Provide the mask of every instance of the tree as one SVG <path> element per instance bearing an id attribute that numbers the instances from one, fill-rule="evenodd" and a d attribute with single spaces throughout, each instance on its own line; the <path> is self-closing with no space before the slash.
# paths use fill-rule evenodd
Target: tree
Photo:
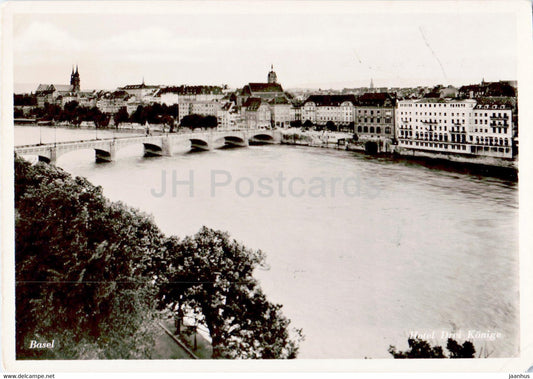
<path id="1" fill-rule="evenodd" d="M 166 249 L 169 270 L 160 279 L 160 297 L 163 305 L 180 309 L 184 307 L 195 314 L 209 329 L 212 340 L 213 358 L 294 358 L 298 350 L 298 344 L 302 337 L 299 330 L 294 331 L 296 338 L 290 337 L 288 327 L 291 322 L 282 315 L 281 306 L 269 303 L 252 274 L 255 268 L 264 264 L 264 254 L 260 251 L 253 251 L 230 239 L 228 234 L 203 227 L 194 237 L 188 237 L 180 242 L 175 239 L 167 240 Z"/>
<path id="2" fill-rule="evenodd" d="M 332 131 L 336 131 L 337 129 L 337 128 L 334 122 L 330 120 L 331 121 L 327 121 L 326 126 L 327 130 Z"/>
<path id="3" fill-rule="evenodd" d="M 142 125 L 143 125 L 147 122 L 148 118 L 148 117 L 147 113 L 145 109 L 146 108 L 141 105 L 139 105 L 135 111 L 132 114 L 130 118 L 132 122 L 138 123 Z"/>
<path id="4" fill-rule="evenodd" d="M 426 341 L 418 338 L 409 338 L 408 343 L 410 350 L 404 351 L 396 351 L 395 347 L 391 345 L 388 350 L 391 355 L 396 359 L 413 358 L 447 358 L 443 351 L 442 347 L 437 345 L 433 347 Z M 474 358 L 475 349 L 472 343 L 468 341 L 464 341 L 463 345 L 459 345 L 455 340 L 449 338 L 447 342 L 447 348 L 450 353 L 450 358 Z"/>
<path id="5" fill-rule="evenodd" d="M 94 122 L 96 128 L 103 127 L 107 127 L 109 123 L 110 117 L 109 115 L 102 112 L 96 107 L 93 107 L 88 109 L 87 108 L 85 116 L 83 117 L 84 121 L 90 121 Z"/>
<path id="6" fill-rule="evenodd" d="M 169 127 L 169 132 L 172 133 L 174 129 L 175 125 L 174 119 L 169 115 L 166 114 L 161 117 L 162 124 L 170 126 Z"/>
<path id="7" fill-rule="evenodd" d="M 474 345 L 470 341 L 466 341 L 461 345 L 454 340 L 450 338 L 448 339 L 446 348 L 450 353 L 450 358 L 474 358 L 475 350 Z"/>
<path id="8" fill-rule="evenodd" d="M 120 123 L 124 123 L 129 121 L 129 115 L 126 107 L 121 107 L 118 112 L 114 115 L 114 120 L 116 128 L 118 129 Z"/>
<path id="9" fill-rule="evenodd" d="M 91 358 L 147 358 L 151 353 L 155 288 L 151 283 L 160 254 L 161 233 L 148 217 L 119 203 L 112 203 L 103 197 L 101 187 L 95 187 L 84 178 L 73 178 L 61 169 L 41 163 L 34 166 L 15 156 L 15 210 L 16 336 L 17 358 L 51 358 L 72 359 L 87 358 L 87 351 L 91 351 Z M 55 339 L 60 345 L 54 350 L 28 349 L 29 342 L 37 336 L 45 341 Z"/>
<path id="10" fill-rule="evenodd" d="M 313 122 L 312 124 L 311 120 L 306 120 L 303 125 L 305 126 L 303 127 L 310 128 L 313 126 Z"/>
<path id="11" fill-rule="evenodd" d="M 62 112 L 62 110 L 60 106 L 56 104 L 52 104 L 46 103 L 44 104 L 44 108 L 42 111 L 42 118 L 45 120 L 58 120 L 60 119 L 60 115 Z"/>
<path id="12" fill-rule="evenodd" d="M 302 125 L 302 124 L 301 120 L 292 120 L 294 121 L 290 121 L 290 126 L 293 127 L 301 127 Z"/>
<path id="13" fill-rule="evenodd" d="M 206 116 L 203 121 L 203 125 L 208 128 L 216 128 L 218 124 L 217 118 L 215 116 L 209 115 L 210 116 Z"/>
<path id="14" fill-rule="evenodd" d="M 192 114 L 190 115 L 184 116 L 181 122 L 181 126 L 188 127 L 192 129 L 198 128 L 204 126 L 204 117 L 200 115 L 196 114 Z"/>

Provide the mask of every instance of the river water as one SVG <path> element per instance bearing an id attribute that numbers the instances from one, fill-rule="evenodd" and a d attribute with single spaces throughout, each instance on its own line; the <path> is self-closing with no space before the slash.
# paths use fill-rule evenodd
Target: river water
<path id="1" fill-rule="evenodd" d="M 283 305 L 284 314 L 292 320 L 292 326 L 303 329 L 305 340 L 301 343 L 300 358 L 391 358 L 387 351 L 390 344 L 406 350 L 408 337 L 416 333 L 433 343 L 443 343 L 450 332 L 461 342 L 469 338 L 483 357 L 515 357 L 519 351 L 518 184 L 500 179 L 425 167 L 421 165 L 338 150 L 284 146 L 255 146 L 190 154 L 187 146 L 178 146 L 172 157 L 142 159 L 142 145 L 119 149 L 115 163 L 94 164 L 94 150 L 72 152 L 59 157 L 57 164 L 73 174 L 87 177 L 92 183 L 103 186 L 105 195 L 152 214 L 156 222 L 165 233 L 183 236 L 193 234 L 203 225 L 227 231 L 236 239 L 249 247 L 263 250 L 267 255 L 268 270 L 257 270 L 257 276 L 270 300 Z M 94 131 L 41 128 L 41 135 L 62 140 L 94 138 Z M 39 142 L 39 128 L 19 127 L 15 129 L 15 145 Z"/>

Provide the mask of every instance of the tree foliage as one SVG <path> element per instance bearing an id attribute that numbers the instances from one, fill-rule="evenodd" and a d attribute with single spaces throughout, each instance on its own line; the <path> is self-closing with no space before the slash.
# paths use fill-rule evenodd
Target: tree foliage
<path id="1" fill-rule="evenodd" d="M 337 131 L 337 127 L 334 122 L 330 120 L 331 121 L 327 121 L 326 126 L 327 130 L 332 131 Z"/>
<path id="2" fill-rule="evenodd" d="M 447 358 L 441 346 L 431 346 L 427 341 L 417 338 L 409 338 L 408 343 L 410 350 L 402 351 L 397 351 L 394 346 L 390 346 L 388 350 L 393 357 L 398 359 L 413 358 Z M 446 347 L 450 354 L 448 358 L 474 358 L 475 350 L 474 346 L 470 341 L 466 341 L 461 345 L 453 339 L 448 338 Z"/>
<path id="3" fill-rule="evenodd" d="M 96 127 L 107 127 L 110 120 L 110 115 L 102 112 L 96 107 L 92 107 L 80 106 L 77 101 L 70 101 L 62 108 L 58 105 L 45 103 L 43 108 L 33 108 L 31 114 L 37 118 L 44 120 L 57 121 L 65 121 L 73 125 L 79 126 L 84 121 L 94 122 Z"/>
<path id="4" fill-rule="evenodd" d="M 214 116 L 205 116 L 197 114 L 193 114 L 182 117 L 181 126 L 188 127 L 193 129 L 198 128 L 215 128 L 217 125 L 217 118 Z"/>
<path id="5" fill-rule="evenodd" d="M 290 337 L 288 328 L 290 321 L 281 314 L 281 305 L 270 303 L 261 290 L 256 279 L 252 276 L 254 269 L 264 264 L 264 254 L 260 251 L 253 251 L 230 239 L 228 234 L 203 227 L 195 236 L 186 238 L 180 242 L 174 239 L 168 241 L 166 252 L 168 256 L 169 269 L 161 280 L 161 304 L 183 306 L 195 312 L 198 319 L 208 327 L 212 339 L 213 349 L 213 358 L 294 358 L 298 350 L 298 342 L 302 338 L 301 331 L 295 330 L 295 338 Z"/>
<path id="6" fill-rule="evenodd" d="M 125 123 L 129 121 L 129 115 L 126 107 L 121 107 L 117 113 L 113 116 L 115 125 L 117 127 L 117 129 L 120 124 L 121 123 Z"/>
<path id="7" fill-rule="evenodd" d="M 148 105 L 139 105 L 129 118 L 129 121 L 137 123 L 144 124 L 147 122 L 151 124 L 161 124 L 167 122 L 164 120 L 168 120 L 167 116 L 174 118 L 178 116 L 178 105 L 167 106 L 166 104 L 153 103 Z"/>
<path id="8" fill-rule="evenodd" d="M 17 157 L 15 162 L 16 182 L 15 253 L 16 275 L 16 314 L 17 358 L 79 358 L 84 345 L 91 345 L 99 358 L 122 358 L 145 357 L 150 353 L 150 338 L 139 332 L 152 322 L 151 312 L 155 288 L 150 282 L 153 271 L 153 263 L 158 254 L 162 235 L 147 216 L 120 203 L 111 203 L 103 197 L 101 188 L 93 186 L 85 179 L 79 177 L 73 178 L 60 169 L 40 164 L 32 166 Z M 52 350 L 28 349 L 30 340 L 53 340 L 57 340 L 60 348 Z M 116 346 L 124 347 L 117 351 Z"/>

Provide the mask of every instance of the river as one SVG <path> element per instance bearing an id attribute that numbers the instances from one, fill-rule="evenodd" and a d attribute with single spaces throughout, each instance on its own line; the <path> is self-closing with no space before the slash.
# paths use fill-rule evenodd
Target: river
<path id="1" fill-rule="evenodd" d="M 460 342 L 470 338 L 481 356 L 516 357 L 519 349 L 518 213 L 518 183 L 449 170 L 440 170 L 412 163 L 339 150 L 272 145 L 189 153 L 187 145 L 178 149 L 172 157 L 142 159 L 142 145 L 126 147 L 118 151 L 116 161 L 105 164 L 94 163 L 94 150 L 81 150 L 60 156 L 56 164 L 73 174 L 87 177 L 92 183 L 103 186 L 105 195 L 152 214 L 157 224 L 165 233 L 183 236 L 193 234 L 203 225 L 227 231 L 236 239 L 249 247 L 263 250 L 267 255 L 268 269 L 255 272 L 270 300 L 283 305 L 284 314 L 292 320 L 292 326 L 303 329 L 305 340 L 301 345 L 299 358 L 391 358 L 387 351 L 390 344 L 406 350 L 408 336 L 417 334 L 433 343 L 446 343 L 447 333 L 453 333 Z M 93 138 L 95 131 L 41 128 L 41 134 L 61 140 Z M 39 142 L 39 127 L 16 127 L 15 145 Z M 176 181 L 189 181 L 193 185 L 177 184 L 172 192 L 172 176 Z"/>

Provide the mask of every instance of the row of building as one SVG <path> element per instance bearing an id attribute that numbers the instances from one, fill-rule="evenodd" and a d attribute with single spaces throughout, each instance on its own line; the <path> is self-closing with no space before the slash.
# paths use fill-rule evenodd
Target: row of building
<path id="1" fill-rule="evenodd" d="M 36 92 L 39 106 L 47 103 L 65 104 L 74 100 L 85 106 L 96 106 L 104 113 L 115 113 L 125 107 L 130 115 L 140 106 L 155 103 L 178 106 L 176 117 L 179 122 L 186 116 L 194 114 L 217 117 L 219 129 L 252 128 L 287 128 L 294 125 L 319 126 L 355 133 L 362 140 L 388 141 L 405 149 L 483 155 L 511 158 L 516 154 L 517 135 L 516 96 L 499 97 L 491 96 L 509 90 L 504 82 L 486 83 L 482 81 L 481 85 L 465 86 L 458 89 L 450 87 L 436 87 L 431 97 L 415 99 L 398 99 L 395 93 L 374 90 L 372 82 L 368 92 L 360 94 L 311 95 L 299 100 L 283 90 L 272 67 L 265 83 L 252 82 L 235 91 L 231 91 L 225 86 L 186 86 L 172 87 L 152 86 L 144 84 L 122 86 L 115 91 L 81 92 L 78 66 L 72 70 L 70 86 L 40 84 Z M 456 98 L 460 92 L 463 98 Z"/>

